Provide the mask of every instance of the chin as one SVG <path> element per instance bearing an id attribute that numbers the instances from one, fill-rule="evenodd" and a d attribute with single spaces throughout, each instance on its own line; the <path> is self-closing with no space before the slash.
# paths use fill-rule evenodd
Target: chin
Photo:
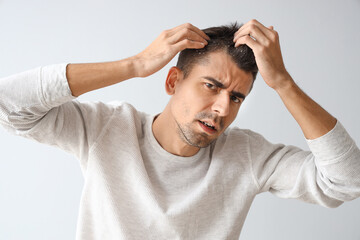
<path id="1" fill-rule="evenodd" d="M 205 148 L 207 147 L 213 142 L 217 139 L 217 137 L 213 138 L 208 138 L 210 137 L 206 134 L 202 133 L 196 133 L 191 136 L 187 136 L 183 138 L 188 145 L 200 148 Z"/>
<path id="2" fill-rule="evenodd" d="M 211 136 L 204 132 L 199 132 L 199 130 L 191 123 L 183 124 L 185 125 L 179 124 L 176 120 L 177 126 L 177 131 L 178 135 L 184 143 L 188 144 L 187 145 L 199 148 L 203 148 L 208 147 L 211 143 L 215 141 L 221 133 L 216 133 Z M 196 123 L 197 125 L 197 120 Z"/>

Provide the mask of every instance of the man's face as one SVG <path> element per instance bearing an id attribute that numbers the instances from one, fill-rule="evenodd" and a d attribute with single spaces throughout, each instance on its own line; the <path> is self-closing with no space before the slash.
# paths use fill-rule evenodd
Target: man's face
<path id="1" fill-rule="evenodd" d="M 233 122 L 245 97 L 249 93 L 253 80 L 252 74 L 239 69 L 236 64 L 226 52 L 220 51 L 207 54 L 208 60 L 207 64 L 198 64 L 194 65 L 186 80 L 182 78 L 183 74 L 179 74 L 179 78 L 176 82 L 173 95 L 171 99 L 171 112 L 176 124 L 177 132 L 182 140 L 189 145 L 197 147 L 206 147 L 219 136 L 223 133 L 228 126 Z"/>

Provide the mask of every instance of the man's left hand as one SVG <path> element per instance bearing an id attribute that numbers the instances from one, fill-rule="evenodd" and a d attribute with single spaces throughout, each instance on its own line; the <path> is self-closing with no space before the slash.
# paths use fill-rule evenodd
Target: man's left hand
<path id="1" fill-rule="evenodd" d="M 260 73 L 266 83 L 273 89 L 277 90 L 287 85 L 291 81 L 292 81 L 290 76 L 286 70 L 284 65 L 280 48 L 279 37 L 278 33 L 274 30 L 272 26 L 268 28 L 259 22 L 257 20 L 253 19 L 242 26 L 234 35 L 235 48 L 242 44 L 246 44 L 248 46 L 253 50 L 255 57 L 256 62 Z"/>

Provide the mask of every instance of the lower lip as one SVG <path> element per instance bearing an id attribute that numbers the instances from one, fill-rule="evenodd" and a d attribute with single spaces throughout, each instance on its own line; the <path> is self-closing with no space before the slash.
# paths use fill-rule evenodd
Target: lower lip
<path id="1" fill-rule="evenodd" d="M 210 134 L 213 134 L 217 131 L 213 129 L 206 126 L 202 123 L 199 121 L 198 121 L 200 126 L 201 126 L 203 130 Z"/>

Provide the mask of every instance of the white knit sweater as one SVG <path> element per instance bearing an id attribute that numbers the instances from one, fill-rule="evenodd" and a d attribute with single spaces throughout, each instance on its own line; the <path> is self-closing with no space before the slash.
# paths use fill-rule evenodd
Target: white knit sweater
<path id="1" fill-rule="evenodd" d="M 268 191 L 282 198 L 294 198 L 328 207 L 336 207 L 345 201 L 349 201 L 360 196 L 360 151 L 339 121 L 330 132 L 314 140 L 306 140 L 311 151 L 304 151 L 296 147 L 270 143 L 257 133 L 235 127 L 229 128 L 214 142 L 191 157 L 181 157 L 170 154 L 159 145 L 152 133 L 152 122 L 155 116 L 138 111 L 128 103 L 115 101 L 107 103 L 97 102 L 79 102 L 71 93 L 66 77 L 66 63 L 41 67 L 0 79 L 0 124 L 10 132 L 46 144 L 58 147 L 74 155 L 79 161 L 85 181 L 80 206 L 76 240 L 107 239 L 188 239 L 221 240 L 238 239 L 247 214 L 254 197 L 261 192 Z"/>

